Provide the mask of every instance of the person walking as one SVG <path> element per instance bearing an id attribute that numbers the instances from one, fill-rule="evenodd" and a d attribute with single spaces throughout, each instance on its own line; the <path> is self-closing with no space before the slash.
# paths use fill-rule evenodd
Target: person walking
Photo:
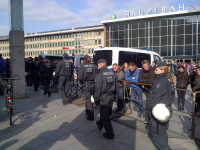
<path id="1" fill-rule="evenodd" d="M 116 108 L 115 112 L 119 112 L 123 109 L 124 105 L 124 97 L 123 99 L 124 95 L 123 96 L 124 92 L 124 85 L 123 81 L 119 81 L 122 80 L 124 80 L 125 74 L 125 72 L 120 69 L 120 68 L 116 63 L 114 64 L 113 65 L 113 70 L 116 74 L 118 78 L 118 82 L 119 92 L 117 103 L 117 110 Z"/>
<path id="2" fill-rule="evenodd" d="M 58 79 L 59 77 L 58 87 L 58 91 L 61 96 L 63 100 L 62 102 L 64 106 L 68 101 L 69 99 L 69 97 L 70 83 L 72 75 L 73 75 L 74 66 L 73 65 L 69 60 L 68 58 L 68 54 L 66 53 L 63 54 L 63 59 L 59 61 L 56 67 L 55 78 Z"/>
<path id="3" fill-rule="evenodd" d="M 178 109 L 180 110 L 184 110 L 185 98 L 186 91 L 182 91 L 187 89 L 188 81 L 188 74 L 187 72 L 181 64 L 180 66 L 179 64 L 178 69 L 175 73 L 176 78 L 177 78 L 176 88 L 181 89 L 183 90 L 177 90 L 178 96 Z"/>
<path id="4" fill-rule="evenodd" d="M 141 117 L 142 117 L 143 114 L 145 109 L 144 109 L 142 101 L 142 96 L 143 92 L 142 87 L 140 84 L 136 84 L 132 83 L 130 84 L 131 90 L 131 99 L 137 100 L 137 96 L 138 97 L 138 101 L 140 101 L 142 102 L 132 101 L 133 105 L 134 104 L 139 108 L 138 112 L 138 116 Z M 127 81 L 134 82 L 138 82 L 139 75 L 140 71 L 140 69 L 138 69 L 134 62 L 130 62 L 129 65 L 129 69 L 126 71 L 125 76 L 125 80 Z"/>
<path id="5" fill-rule="evenodd" d="M 149 61 L 147 60 L 143 60 L 141 64 L 142 64 L 142 69 L 140 71 L 138 81 L 139 83 L 152 84 L 154 79 L 154 70 L 151 66 L 150 68 Z M 150 93 L 151 86 L 145 85 L 144 84 L 144 88 L 143 91 L 146 97 L 146 100 L 148 100 L 148 97 Z M 143 123 L 148 124 L 149 120 L 150 113 L 147 109 L 145 112 L 145 122 Z"/>
<path id="6" fill-rule="evenodd" d="M 194 86 L 192 90 L 194 93 L 198 91 L 200 91 L 200 66 L 198 66 L 197 69 L 197 73 L 196 77 L 194 81 Z M 200 93 L 198 93 L 196 94 L 195 109 L 195 113 L 194 111 L 196 118 L 200 117 Z"/>
<path id="7" fill-rule="evenodd" d="M 51 95 L 51 93 L 49 89 L 50 81 L 53 71 L 52 65 L 51 65 L 49 60 L 45 59 L 42 61 L 45 62 L 41 65 L 40 70 L 40 71 L 43 75 L 43 80 L 44 94 L 45 96 L 48 92 L 48 97 L 52 96 Z"/>
<path id="8" fill-rule="evenodd" d="M 118 86 L 118 82 L 117 75 L 112 71 L 107 68 L 107 62 L 105 59 L 101 59 L 97 61 L 97 62 L 99 70 L 95 80 L 95 86 L 94 101 L 96 105 L 100 105 L 100 120 L 96 122 L 97 125 L 100 131 L 104 126 L 106 133 L 103 133 L 103 136 L 109 139 L 114 139 L 114 135 L 113 126 L 112 126 L 110 117 L 112 113 L 112 107 L 114 99 L 117 100 L 118 98 L 118 90 L 119 92 Z"/>
<path id="9" fill-rule="evenodd" d="M 41 63 L 39 62 L 38 57 L 35 57 L 35 61 L 33 63 L 32 71 L 30 71 L 34 74 L 32 75 L 33 77 L 34 87 L 35 91 L 38 91 L 39 85 L 39 75 Z"/>
<path id="10" fill-rule="evenodd" d="M 96 65 L 95 64 L 91 64 L 91 60 L 89 56 L 90 55 L 85 55 L 84 58 L 84 63 L 80 66 L 78 76 L 78 82 L 79 86 L 83 88 L 83 94 L 85 98 L 86 102 L 86 115 L 88 116 L 87 119 L 91 121 L 95 120 L 94 119 L 94 111 L 93 104 L 91 100 L 91 96 L 93 95 L 95 86 L 95 82 L 94 81 L 96 77 L 98 69 Z"/>
<path id="11" fill-rule="evenodd" d="M 174 103 L 175 99 L 175 90 L 172 78 L 171 77 L 168 73 L 168 71 L 167 64 L 162 62 L 163 63 L 158 63 L 156 67 L 154 79 L 153 84 L 151 88 L 151 92 L 149 96 L 148 97 L 146 108 L 147 110 L 152 112 L 152 110 L 157 104 L 161 103 L 165 104 L 168 108 L 171 108 L 171 105 Z M 164 150 L 171 150 L 170 146 L 168 145 L 168 141 L 167 128 L 168 130 L 169 121 L 164 123 L 160 122 L 152 115 L 149 121 L 149 135 L 153 140 L 155 142 L 159 149 Z"/>
<path id="12" fill-rule="evenodd" d="M 174 75 L 177 70 L 177 67 L 174 61 L 172 59 L 171 61 L 171 71 L 173 75 L 173 82 L 175 86 L 176 84 L 176 76 Z"/>

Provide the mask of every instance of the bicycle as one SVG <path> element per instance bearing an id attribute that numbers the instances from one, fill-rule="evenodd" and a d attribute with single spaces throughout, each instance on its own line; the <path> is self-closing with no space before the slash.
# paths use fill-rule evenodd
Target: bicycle
<path id="1" fill-rule="evenodd" d="M 9 114 L 10 122 L 11 127 L 12 125 L 12 115 L 16 112 L 14 111 L 13 96 L 13 88 L 10 82 L 12 80 L 18 80 L 21 78 L 17 75 L 15 75 L 11 78 L 4 78 L 4 80 L 8 80 L 8 83 L 5 89 L 6 91 L 6 119 Z M 20 78 L 16 79 L 13 77 L 17 77 L 17 76 Z"/>

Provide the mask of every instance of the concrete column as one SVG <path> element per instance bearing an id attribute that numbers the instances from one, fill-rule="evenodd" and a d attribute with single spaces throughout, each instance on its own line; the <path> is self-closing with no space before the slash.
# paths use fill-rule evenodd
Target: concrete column
<path id="1" fill-rule="evenodd" d="M 10 69 L 11 77 L 15 75 L 17 75 L 21 78 L 19 80 L 15 80 L 12 82 L 13 86 L 13 97 L 16 98 L 23 98 L 26 96 L 25 91 L 25 60 L 24 43 L 24 31 L 16 30 L 11 30 L 9 34 L 10 50 Z"/>

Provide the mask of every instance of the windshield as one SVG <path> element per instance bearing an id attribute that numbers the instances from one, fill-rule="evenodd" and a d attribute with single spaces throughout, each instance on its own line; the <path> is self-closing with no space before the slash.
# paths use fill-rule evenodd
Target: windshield
<path id="1" fill-rule="evenodd" d="M 99 51 L 94 51 L 93 56 L 93 60 L 96 65 L 98 63 L 96 62 L 100 59 L 105 59 L 107 62 L 107 66 L 113 65 L 112 64 L 112 50 L 97 50 Z"/>

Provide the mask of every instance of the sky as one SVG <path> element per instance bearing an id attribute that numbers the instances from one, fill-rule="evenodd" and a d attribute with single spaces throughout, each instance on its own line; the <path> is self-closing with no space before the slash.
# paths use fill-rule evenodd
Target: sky
<path id="1" fill-rule="evenodd" d="M 129 10 L 132 14 L 133 10 L 139 16 L 139 10 L 144 10 L 144 15 L 147 15 L 147 9 L 151 8 L 153 11 L 156 6 L 158 9 L 158 13 L 162 13 L 162 7 L 166 7 L 166 11 L 169 12 L 172 5 L 175 9 L 175 11 L 179 11 L 179 5 L 181 6 L 185 5 L 185 10 L 193 9 L 188 6 L 196 4 L 196 9 L 200 9 L 200 0 L 122 0 L 97 0 L 99 1 L 93 0 L 23 0 L 24 29 L 25 34 L 28 33 L 42 32 L 47 31 L 65 29 L 80 27 L 97 25 L 101 25 L 101 21 L 109 19 L 111 14 L 115 14 L 117 18 L 125 18 L 125 15 Z M 10 17 L 10 11 L 9 0 L 0 0 L 0 36 L 5 36 L 9 35 L 10 21 L 9 23 Z"/>

